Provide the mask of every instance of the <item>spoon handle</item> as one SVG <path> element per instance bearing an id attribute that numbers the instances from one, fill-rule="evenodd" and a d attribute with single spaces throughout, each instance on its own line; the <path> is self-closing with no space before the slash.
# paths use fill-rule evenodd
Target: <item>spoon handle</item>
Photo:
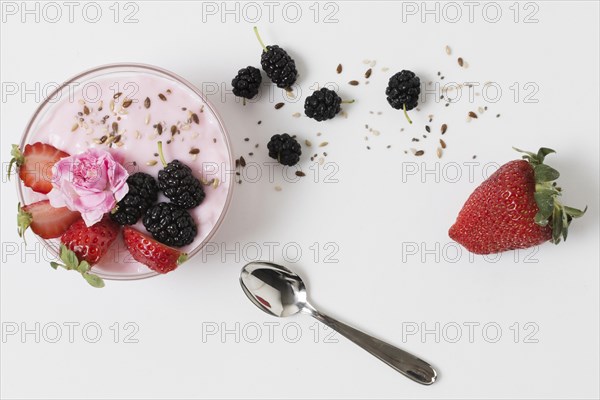
<path id="1" fill-rule="evenodd" d="M 333 329 L 387 364 L 394 369 L 410 379 L 414 381 L 426 385 L 430 385 L 436 381 L 437 373 L 433 367 L 428 363 L 407 352 L 362 332 L 313 309 L 311 315 L 318 320 Z"/>

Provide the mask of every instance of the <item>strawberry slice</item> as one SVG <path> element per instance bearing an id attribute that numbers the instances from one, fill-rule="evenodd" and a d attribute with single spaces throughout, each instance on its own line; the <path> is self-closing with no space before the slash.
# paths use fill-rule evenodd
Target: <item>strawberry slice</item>
<path id="1" fill-rule="evenodd" d="M 80 212 L 72 211 L 65 207 L 56 208 L 51 206 L 48 200 L 43 200 L 24 206 L 18 205 L 18 215 L 17 219 L 19 236 L 22 237 L 27 228 L 31 227 L 32 231 L 42 238 L 47 239 L 60 237 L 76 220 L 80 218 Z"/>
<path id="2" fill-rule="evenodd" d="M 119 225 L 113 222 L 109 217 L 105 216 L 102 220 L 89 227 L 85 223 L 82 219 L 71 225 L 61 238 L 61 242 L 65 245 L 66 248 L 74 252 L 79 261 L 85 260 L 91 265 L 96 264 L 106 253 L 109 247 L 116 238 L 119 231 Z"/>
<path id="3" fill-rule="evenodd" d="M 187 254 L 165 245 L 155 240 L 133 228 L 126 226 L 123 231 L 124 242 L 127 248 L 135 260 L 147 266 L 151 269 L 159 273 L 164 274 L 169 272 L 177 268 L 181 264 L 187 260 Z"/>
<path id="4" fill-rule="evenodd" d="M 39 142 L 32 144 L 26 144 L 23 153 L 17 145 L 13 145 L 11 153 L 12 157 L 9 166 L 8 175 L 9 179 L 13 164 L 16 164 L 19 172 L 19 176 L 23 182 L 25 186 L 29 187 L 36 192 L 46 194 L 52 190 L 52 168 L 55 163 L 62 158 L 70 156 L 69 154 L 56 148 L 51 145 Z"/>

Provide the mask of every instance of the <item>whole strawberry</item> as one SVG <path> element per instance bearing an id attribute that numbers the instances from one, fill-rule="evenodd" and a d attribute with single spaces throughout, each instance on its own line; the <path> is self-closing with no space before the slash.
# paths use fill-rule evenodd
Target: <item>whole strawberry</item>
<path id="1" fill-rule="evenodd" d="M 541 147 L 537 154 L 514 149 L 525 154 L 522 160 L 517 160 L 506 163 L 478 187 L 467 200 L 459 214 L 455 223 L 449 230 L 449 236 L 473 253 L 480 254 L 488 254 L 536 246 L 549 240 L 556 244 L 567 238 L 568 228 L 572 219 L 582 216 L 588 207 L 583 211 L 562 205 L 559 200 L 561 190 L 554 181 L 559 177 L 559 172 L 543 163 L 545 156 L 556 151 Z"/>

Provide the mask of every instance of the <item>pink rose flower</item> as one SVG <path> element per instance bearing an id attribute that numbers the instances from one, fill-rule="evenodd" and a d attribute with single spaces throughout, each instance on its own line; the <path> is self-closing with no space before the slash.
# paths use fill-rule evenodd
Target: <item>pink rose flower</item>
<path id="1" fill-rule="evenodd" d="M 53 180 L 53 189 L 47 194 L 52 207 L 66 207 L 73 211 L 79 211 L 88 227 L 101 220 L 104 214 L 111 211 L 120 200 L 125 196 L 129 189 L 126 181 L 129 175 L 127 171 L 122 165 L 115 161 L 111 154 L 103 150 L 92 148 L 83 153 L 67 157 L 60 160 L 52 168 Z"/>

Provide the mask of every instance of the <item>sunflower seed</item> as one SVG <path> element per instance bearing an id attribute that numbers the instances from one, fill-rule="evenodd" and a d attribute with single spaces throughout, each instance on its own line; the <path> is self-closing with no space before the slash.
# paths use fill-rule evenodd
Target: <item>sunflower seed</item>
<path id="1" fill-rule="evenodd" d="M 145 124 L 148 125 L 150 121 L 150 114 L 148 114 L 145 119 Z"/>
<path id="2" fill-rule="evenodd" d="M 464 65 L 464 61 L 462 57 L 459 57 L 457 60 L 457 61 L 459 65 L 459 66 L 463 67 Z"/>
<path id="3" fill-rule="evenodd" d="M 125 99 L 122 105 L 123 108 L 127 108 L 132 105 L 133 100 L 129 99 Z"/>
<path id="4" fill-rule="evenodd" d="M 122 92 L 117 92 L 113 97 L 113 99 L 118 99 L 122 94 Z"/>
<path id="5" fill-rule="evenodd" d="M 447 45 L 446 44 L 445 51 L 447 55 L 450 55 L 451 53 L 451 48 Z"/>
<path id="6" fill-rule="evenodd" d="M 355 86 L 359 85 L 359 82 L 356 80 L 352 80 L 348 82 L 350 85 Z"/>
<path id="7" fill-rule="evenodd" d="M 295 118 L 298 118 L 302 115 L 298 112 L 295 113 L 291 115 Z"/>
<path id="8" fill-rule="evenodd" d="M 444 140 L 442 139 L 439 140 L 439 141 L 442 148 L 443 149 L 447 148 L 446 147 L 446 144 Z"/>
<path id="9" fill-rule="evenodd" d="M 158 124 L 156 127 L 157 132 L 160 136 L 162 134 L 163 130 L 162 124 Z"/>
<path id="10" fill-rule="evenodd" d="M 114 100 L 111 100 L 109 104 L 109 108 L 111 112 L 114 112 L 114 108 L 115 104 Z"/>
<path id="11" fill-rule="evenodd" d="M 296 176 L 300 177 L 304 177 L 305 175 L 305 173 L 301 171 L 297 171 L 295 172 Z"/>
<path id="12" fill-rule="evenodd" d="M 162 101 L 166 101 L 167 100 L 166 96 L 165 96 L 161 93 L 159 93 L 158 96 Z"/>
<path id="13" fill-rule="evenodd" d="M 342 65 L 343 64 L 338 64 L 337 68 L 336 70 L 339 75 L 341 73 L 343 68 Z"/>
<path id="14" fill-rule="evenodd" d="M 305 144 L 307 147 L 311 147 L 312 145 L 312 144 L 307 138 L 305 141 Z"/>
<path id="15" fill-rule="evenodd" d="M 196 154 L 200 153 L 200 149 L 196 148 L 192 148 L 189 152 L 191 154 Z"/>
<path id="16" fill-rule="evenodd" d="M 196 113 L 192 113 L 191 117 L 194 123 L 199 124 L 199 118 L 197 114 Z"/>
<path id="17" fill-rule="evenodd" d="M 441 133 L 442 135 L 446 133 L 447 129 L 447 124 L 442 124 L 440 129 L 441 131 Z"/>
<path id="18" fill-rule="evenodd" d="M 365 72 L 364 77 L 368 79 L 371 76 L 372 72 L 372 68 L 370 68 Z"/>
<path id="19" fill-rule="evenodd" d="M 157 160 L 149 160 L 151 161 L 147 161 L 146 164 L 148 166 L 155 166 L 157 164 Z"/>
<path id="20" fill-rule="evenodd" d="M 144 99 L 144 106 L 146 109 L 150 108 L 151 104 L 151 101 L 149 97 L 146 97 L 145 101 Z"/>
<path id="21" fill-rule="evenodd" d="M 425 153 L 424 152 L 423 150 L 419 150 L 415 152 L 415 156 L 421 156 Z"/>
<path id="22" fill-rule="evenodd" d="M 326 142 L 321 142 L 319 145 L 319 147 L 324 147 L 328 145 L 329 143 L 325 141 Z"/>
<path id="23" fill-rule="evenodd" d="M 436 151 L 437 157 L 440 158 L 442 157 L 442 148 L 438 147 Z"/>
<path id="24" fill-rule="evenodd" d="M 246 162 L 243 156 L 241 156 L 239 160 L 240 161 L 240 165 L 243 169 L 246 165 Z"/>
<path id="25" fill-rule="evenodd" d="M 478 117 L 476 113 L 472 111 L 471 110 L 468 114 L 468 116 L 472 118 L 477 119 Z"/>
<path id="26" fill-rule="evenodd" d="M 71 131 L 71 132 L 75 132 L 79 127 L 79 125 L 80 124 L 76 123 L 72 126 Z"/>
<path id="27" fill-rule="evenodd" d="M 276 104 L 275 104 L 274 108 L 277 109 L 278 109 L 282 108 L 285 104 L 286 103 L 280 102 Z"/>

